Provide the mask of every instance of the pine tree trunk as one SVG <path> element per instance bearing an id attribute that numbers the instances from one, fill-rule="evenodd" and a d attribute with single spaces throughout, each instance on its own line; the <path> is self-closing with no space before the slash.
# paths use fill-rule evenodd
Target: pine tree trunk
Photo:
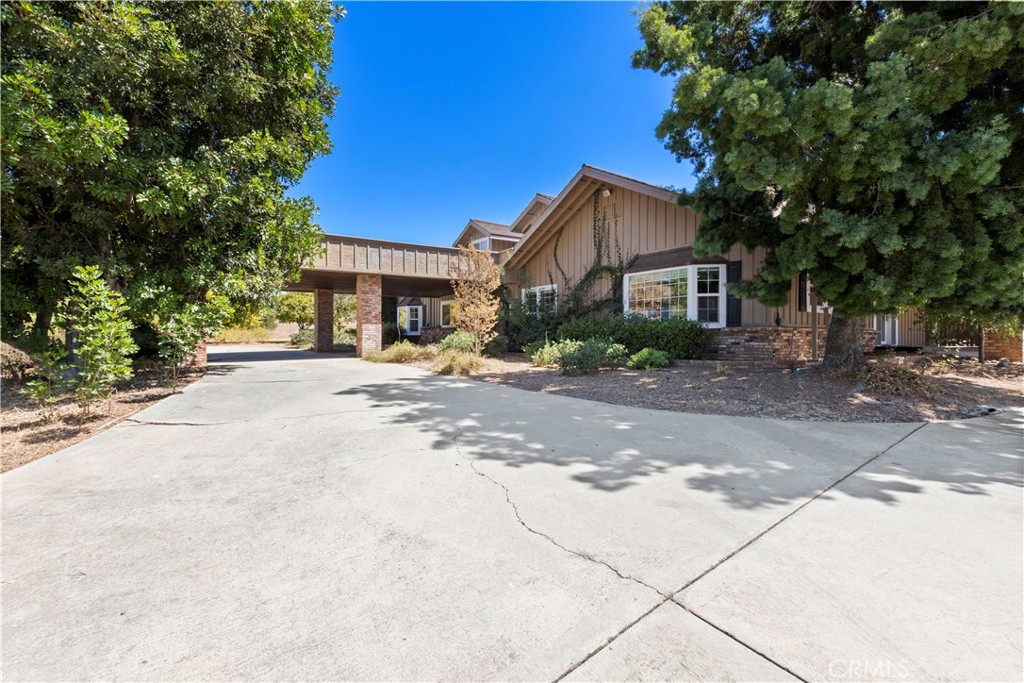
<path id="1" fill-rule="evenodd" d="M 821 367 L 831 371 L 848 371 L 855 370 L 864 364 L 866 360 L 862 347 L 862 332 L 864 328 L 863 317 L 847 317 L 836 311 L 832 316 L 826 337 L 825 352 Z"/>

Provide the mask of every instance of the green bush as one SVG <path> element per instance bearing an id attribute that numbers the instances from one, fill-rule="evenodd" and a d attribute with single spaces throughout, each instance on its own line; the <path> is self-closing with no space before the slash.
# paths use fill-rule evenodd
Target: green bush
<path id="1" fill-rule="evenodd" d="M 557 365 L 561 356 L 565 353 L 575 352 L 582 343 L 574 340 L 563 340 L 565 341 L 555 342 L 547 341 L 542 344 L 530 344 L 525 347 L 524 351 L 534 364 L 538 366 L 548 366 Z"/>
<path id="2" fill-rule="evenodd" d="M 335 330 L 334 337 L 334 346 L 355 346 L 356 338 L 356 331 L 354 327 L 343 327 L 343 328 Z"/>
<path id="3" fill-rule="evenodd" d="M 450 351 L 473 352 L 475 345 L 475 341 L 473 335 L 465 331 L 460 330 L 456 330 L 444 338 L 439 344 L 439 348 L 441 352 Z"/>
<path id="4" fill-rule="evenodd" d="M 364 360 L 379 363 L 407 363 L 412 361 L 430 359 L 437 355 L 438 350 L 437 346 L 419 346 L 407 340 L 403 340 L 390 346 L 382 351 L 365 355 Z"/>
<path id="5" fill-rule="evenodd" d="M 605 351 L 603 367 L 612 368 L 617 368 L 626 366 L 630 359 L 630 354 L 627 348 L 622 344 L 615 342 L 610 342 Z"/>
<path id="6" fill-rule="evenodd" d="M 628 367 L 635 369 L 649 370 L 657 368 L 668 368 L 671 364 L 671 359 L 667 353 L 657 349 L 647 347 L 636 353 L 631 356 L 628 363 Z"/>
<path id="7" fill-rule="evenodd" d="M 471 352 L 454 349 L 440 351 L 432 367 L 432 371 L 436 374 L 441 375 L 467 376 L 483 367 L 483 362 L 480 357 Z"/>
<path id="8" fill-rule="evenodd" d="M 706 344 L 706 329 L 701 322 L 686 320 L 653 320 L 635 315 L 626 317 L 611 316 L 598 318 L 578 318 L 562 324 L 557 331 L 559 339 L 575 339 L 582 340 L 598 338 L 610 339 L 625 346 L 630 353 L 637 353 L 646 348 L 660 349 L 672 358 L 697 358 Z"/>
<path id="9" fill-rule="evenodd" d="M 546 339 L 553 338 L 562 319 L 554 307 L 543 305 L 537 310 L 530 311 L 523 305 L 520 292 L 508 288 L 505 293 L 503 305 L 499 313 L 498 331 L 503 331 L 507 339 L 507 349 L 521 350 L 525 353 L 528 346 L 535 347 L 544 343 Z"/>
<path id="10" fill-rule="evenodd" d="M 313 347 L 315 341 L 314 332 L 313 330 L 301 330 L 292 334 L 289 339 L 289 344 L 296 347 L 303 348 L 309 348 Z"/>
<path id="11" fill-rule="evenodd" d="M 574 375 L 594 373 L 603 368 L 621 367 L 628 359 L 628 353 L 624 346 L 608 339 L 593 338 L 585 341 L 561 342 L 561 344 L 572 344 L 563 349 L 556 362 L 562 370 L 563 374 Z"/>
<path id="12" fill-rule="evenodd" d="M 484 355 L 489 356 L 498 356 L 507 353 L 509 344 L 507 336 L 499 335 L 487 343 L 484 349 Z"/>

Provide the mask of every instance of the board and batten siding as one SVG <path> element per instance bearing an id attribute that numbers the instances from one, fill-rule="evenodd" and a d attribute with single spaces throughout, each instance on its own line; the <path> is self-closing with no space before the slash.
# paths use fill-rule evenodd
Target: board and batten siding
<path id="1" fill-rule="evenodd" d="M 615 260 L 619 249 L 626 264 L 636 255 L 694 245 L 700 218 L 692 209 L 625 188 L 615 187 L 610 197 L 599 199 L 598 213 L 607 217 L 611 258 Z M 558 244 L 558 259 L 570 282 L 577 281 L 593 265 L 595 257 L 593 237 L 594 207 L 592 199 L 588 198 L 573 212 L 562 220 L 562 234 Z M 767 307 L 755 300 L 743 299 L 741 307 L 741 326 L 774 326 L 778 315 L 786 326 L 812 326 L 812 313 L 799 310 L 797 285 L 795 278 L 787 305 L 780 307 Z M 560 225 L 556 225 L 539 251 L 522 264 L 519 277 L 524 287 L 556 283 L 560 293 L 565 291 L 566 284 L 555 263 L 554 250 Z M 741 261 L 742 279 L 751 278 L 766 258 L 764 249 L 748 250 L 739 245 L 734 245 L 727 256 L 729 261 Z M 827 316 L 821 313 L 818 324 L 827 324 Z M 606 280 L 594 285 L 607 289 L 608 285 Z"/>

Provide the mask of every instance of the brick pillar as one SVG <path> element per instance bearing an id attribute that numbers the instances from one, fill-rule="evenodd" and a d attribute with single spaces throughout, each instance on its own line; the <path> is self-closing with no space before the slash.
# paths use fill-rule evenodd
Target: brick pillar
<path id="1" fill-rule="evenodd" d="M 380 275 L 365 275 L 359 274 L 356 280 L 357 309 L 356 332 L 356 355 L 361 357 L 365 354 L 380 351 L 382 347 L 382 324 L 381 320 L 382 300 L 381 294 L 382 280 Z"/>
<path id="2" fill-rule="evenodd" d="M 334 327 L 334 311 L 333 290 L 316 289 L 314 293 L 315 322 L 314 327 L 314 351 L 321 352 L 329 352 L 333 351 Z"/>
<path id="3" fill-rule="evenodd" d="M 190 367 L 200 367 L 204 368 L 208 366 L 207 345 L 207 341 L 201 341 L 196 344 L 192 355 L 186 360 L 186 365 Z"/>

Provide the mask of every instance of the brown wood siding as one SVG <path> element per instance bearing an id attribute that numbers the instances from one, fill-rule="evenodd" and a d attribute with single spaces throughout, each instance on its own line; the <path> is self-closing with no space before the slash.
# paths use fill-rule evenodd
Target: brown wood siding
<path id="1" fill-rule="evenodd" d="M 618 250 L 627 264 L 635 255 L 693 246 L 700 219 L 691 209 L 617 186 L 609 198 L 601 198 L 598 210 L 606 215 L 609 229 L 610 251 L 614 262 Z M 525 286 L 556 284 L 562 293 L 567 284 L 555 265 L 554 248 L 560 226 L 563 233 L 558 248 L 558 258 L 570 282 L 577 281 L 594 263 L 592 198 L 588 197 L 577 209 L 554 228 L 540 250 L 526 261 L 520 269 L 520 278 Z M 794 278 L 788 303 L 781 307 L 766 307 L 755 300 L 743 299 L 740 319 L 744 326 L 774 325 L 777 316 L 782 318 L 784 325 L 808 326 L 812 324 L 811 313 L 799 311 L 796 282 Z M 742 261 L 742 278 L 751 278 L 764 260 L 765 252 L 762 248 L 751 252 L 736 244 L 727 255 L 729 261 Z M 819 324 L 827 325 L 827 316 L 819 313 Z"/>

